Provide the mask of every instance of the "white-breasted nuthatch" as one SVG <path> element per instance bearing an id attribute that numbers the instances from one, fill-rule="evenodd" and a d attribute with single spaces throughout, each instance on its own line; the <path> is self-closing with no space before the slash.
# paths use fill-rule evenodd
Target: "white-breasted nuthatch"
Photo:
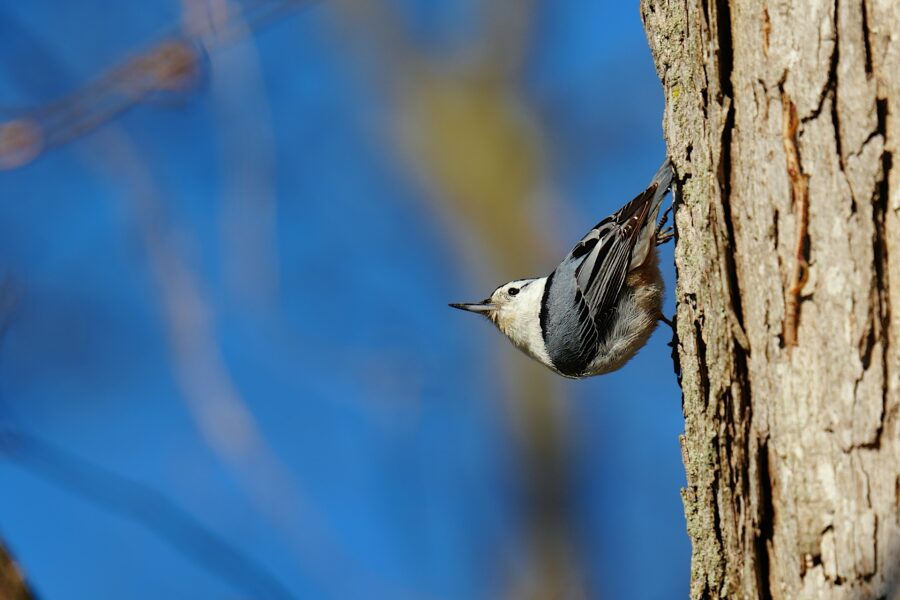
<path id="1" fill-rule="evenodd" d="M 548 277 L 515 280 L 500 286 L 481 303 L 450 304 L 450 306 L 486 316 L 522 351 L 563 376 L 579 378 L 607 373 L 619 369 L 644 345 L 662 317 L 663 282 L 659 268 L 656 247 L 672 238 L 671 230 L 663 231 L 668 211 L 657 224 L 659 208 L 672 183 L 673 175 L 668 159 L 659 169 L 648 188 L 616 212 L 599 223 L 580 241 Z"/>

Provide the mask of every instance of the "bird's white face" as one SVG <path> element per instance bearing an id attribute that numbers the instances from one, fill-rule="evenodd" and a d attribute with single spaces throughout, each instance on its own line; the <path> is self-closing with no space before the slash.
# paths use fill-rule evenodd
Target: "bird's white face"
<path id="1" fill-rule="evenodd" d="M 534 308 L 533 301 L 533 290 L 529 290 L 535 279 L 526 279 L 522 280 L 515 280 L 500 286 L 492 293 L 489 299 L 490 303 L 494 308 L 488 315 L 495 324 L 506 334 L 508 328 L 516 326 L 517 322 L 527 314 L 529 310 Z M 540 297 L 537 298 L 537 305 L 539 310 Z"/>
<path id="2" fill-rule="evenodd" d="M 545 350 L 540 328 L 540 309 L 546 278 L 515 280 L 500 286 L 485 300 L 479 303 L 451 305 L 457 308 L 482 314 L 490 319 L 515 345 L 530 355 L 548 365 L 550 360 Z"/>

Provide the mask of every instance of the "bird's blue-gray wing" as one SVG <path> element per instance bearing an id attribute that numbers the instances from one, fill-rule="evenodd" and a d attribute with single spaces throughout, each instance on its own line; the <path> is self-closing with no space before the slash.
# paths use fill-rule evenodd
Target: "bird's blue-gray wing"
<path id="1" fill-rule="evenodd" d="M 651 207 L 651 202 L 658 186 L 654 183 L 616 213 L 602 221 L 585 236 L 570 253 L 569 260 L 582 260 L 575 272 L 577 288 L 574 296 L 575 310 L 578 317 L 577 339 L 578 345 L 576 352 L 579 357 L 586 361 L 594 356 L 600 344 L 604 342 L 609 332 L 616 306 L 627 275 L 633 249 L 640 231 L 644 225 Z"/>

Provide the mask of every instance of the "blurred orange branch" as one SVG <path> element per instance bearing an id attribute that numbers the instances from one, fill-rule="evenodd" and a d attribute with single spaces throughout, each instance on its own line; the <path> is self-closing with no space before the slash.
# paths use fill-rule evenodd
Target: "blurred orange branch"
<path id="1" fill-rule="evenodd" d="M 294 10 L 311 4 L 317 0 L 256 0 L 242 9 L 226 12 L 219 27 L 210 35 L 172 34 L 105 73 L 69 95 L 0 124 L 0 171 L 17 168 L 35 159 L 42 153 L 71 141 L 101 126 L 132 107 L 154 96 L 186 91 L 199 82 L 204 70 L 206 53 L 236 42 L 258 31 Z"/>

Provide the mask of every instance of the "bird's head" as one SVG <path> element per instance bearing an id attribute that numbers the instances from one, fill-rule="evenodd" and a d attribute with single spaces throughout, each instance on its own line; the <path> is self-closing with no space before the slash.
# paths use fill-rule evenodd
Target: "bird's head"
<path id="1" fill-rule="evenodd" d="M 485 316 L 518 345 L 523 345 L 532 337 L 531 332 L 539 318 L 540 304 L 544 286 L 537 284 L 546 278 L 537 279 L 518 279 L 502 285 L 495 289 L 489 297 L 478 303 L 452 303 L 451 307 Z"/>

